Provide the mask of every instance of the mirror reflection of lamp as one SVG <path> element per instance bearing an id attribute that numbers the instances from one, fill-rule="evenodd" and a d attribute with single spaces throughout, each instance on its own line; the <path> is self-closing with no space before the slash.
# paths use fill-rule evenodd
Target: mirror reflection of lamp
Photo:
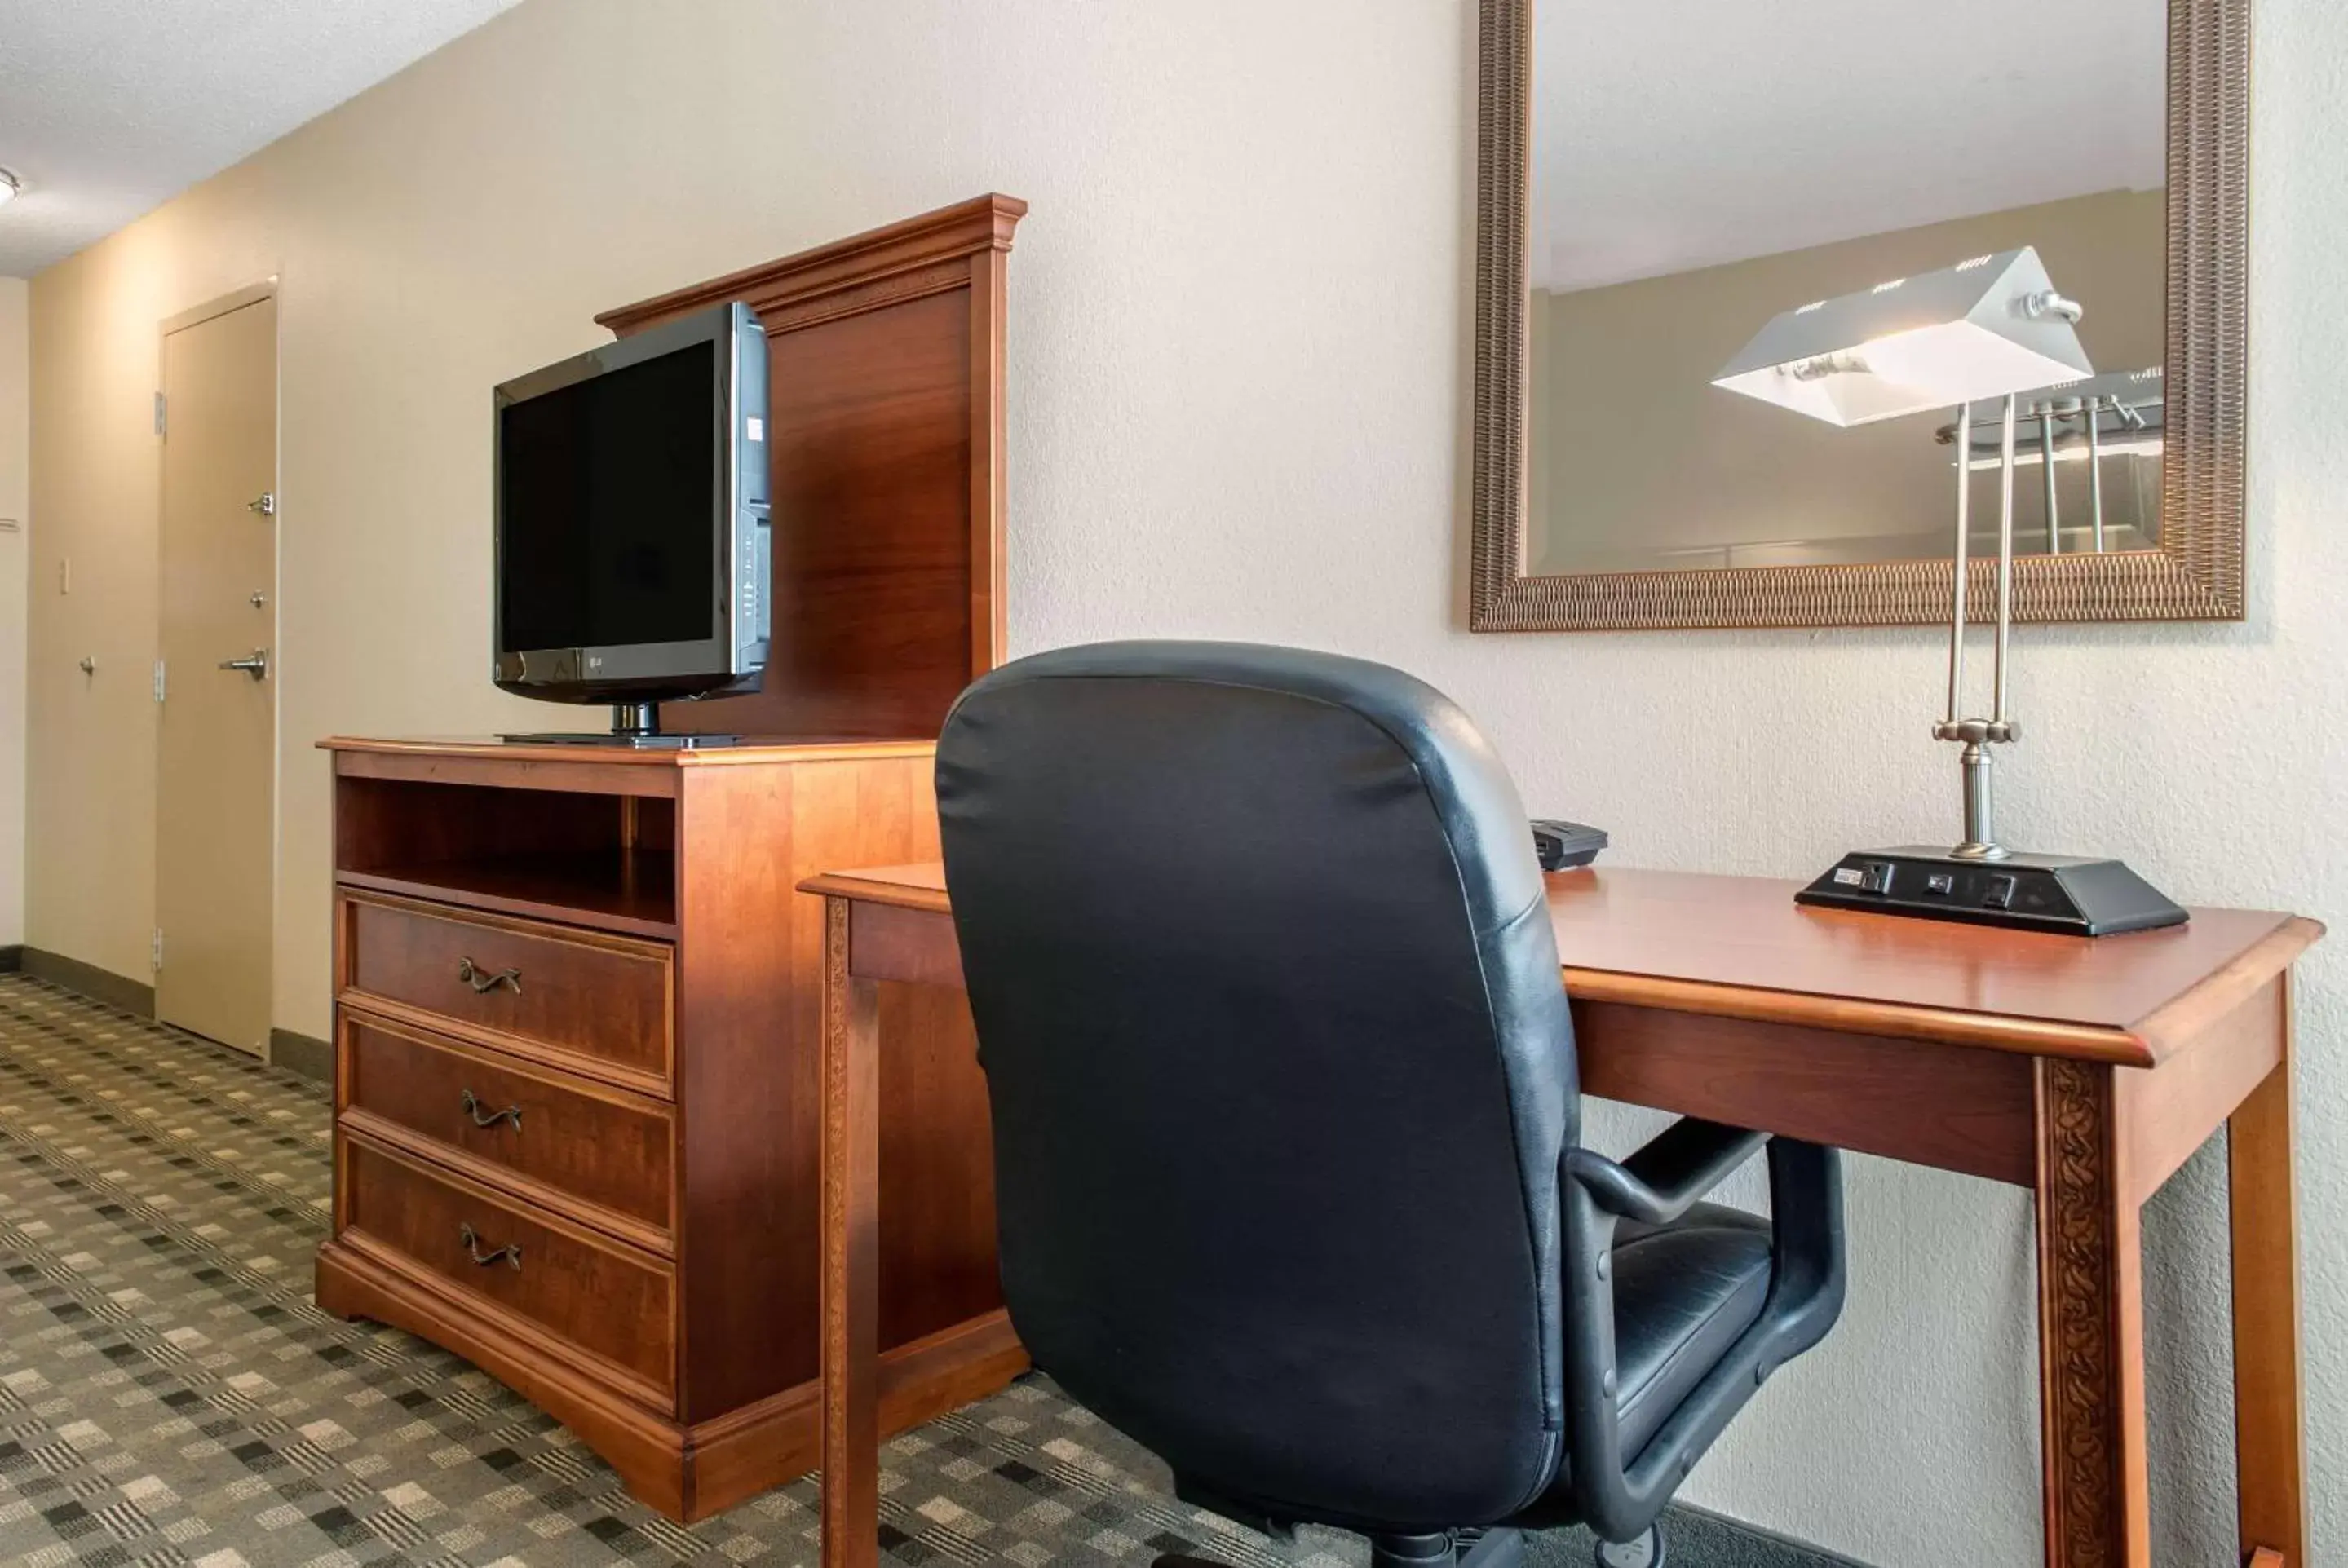
<path id="1" fill-rule="evenodd" d="M 2054 464 L 2064 458 L 2055 427 L 2063 418 L 2083 419 L 2100 548 L 2102 417 L 2109 410 L 2133 436 L 2151 427 L 2133 401 L 2096 376 L 2075 331 L 2084 309 L 2055 289 L 2034 248 L 2024 247 L 1789 310 L 1772 320 L 1715 376 L 1713 384 L 1843 427 L 1956 407 L 1957 484 L 1947 702 L 1933 736 L 1962 745 L 1964 839 L 1950 850 L 1904 849 L 1851 855 L 1800 897 L 1805 901 L 2092 934 L 2181 922 L 2186 913 L 2116 862 L 2014 854 L 1995 839 L 1991 747 L 2019 739 L 2007 705 L 2017 433 L 2025 393 L 2040 429 L 2050 531 L 2054 528 Z M 1974 404 L 2000 403 L 1995 449 L 2000 497 L 1992 700 L 1988 718 L 1963 716 Z M 2016 868 L 1983 876 L 1983 865 Z"/>
<path id="2" fill-rule="evenodd" d="M 2162 366 L 2143 369 L 2103 374 L 2041 389 L 2025 403 L 2022 415 L 2024 425 L 2036 425 L 2035 442 L 2017 447 L 2015 462 L 2022 466 L 2086 463 L 2090 550 L 2100 555 L 2107 548 L 2104 459 L 2159 456 L 2165 452 L 2165 380 Z M 2047 552 L 2064 553 L 2061 515 L 2054 486 L 2050 479 L 2044 484 Z M 2002 460 L 1994 444 L 1977 439 L 1964 460 L 1975 471 L 1997 469 Z M 1954 446 L 1956 427 L 1952 423 L 1935 432 L 1935 439 L 1943 446 Z"/>

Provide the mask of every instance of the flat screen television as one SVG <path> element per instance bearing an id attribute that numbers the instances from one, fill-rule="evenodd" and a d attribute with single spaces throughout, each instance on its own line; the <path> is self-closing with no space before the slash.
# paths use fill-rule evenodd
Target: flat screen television
<path id="1" fill-rule="evenodd" d="M 552 702 L 613 704 L 615 718 L 609 734 L 512 737 L 658 743 L 657 702 L 756 689 L 768 655 L 772 552 L 767 489 L 766 338 L 755 312 L 736 302 L 694 313 L 508 382 L 494 389 L 494 682 L 504 690 Z"/>

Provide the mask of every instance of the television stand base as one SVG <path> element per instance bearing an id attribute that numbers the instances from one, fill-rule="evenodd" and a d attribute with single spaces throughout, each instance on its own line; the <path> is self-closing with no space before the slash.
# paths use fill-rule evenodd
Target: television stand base
<path id="1" fill-rule="evenodd" d="M 499 733 L 496 739 L 509 745 L 551 745 L 598 746 L 642 750 L 688 750 L 713 749 L 758 743 L 750 738 L 739 735 L 682 733 Z"/>
<path id="2" fill-rule="evenodd" d="M 653 700 L 613 704 L 613 728 L 607 733 L 500 733 L 499 740 L 509 744 L 564 745 L 600 745 L 647 750 L 681 750 L 727 747 L 746 744 L 744 737 L 734 735 L 663 733 L 659 727 L 658 702 Z"/>

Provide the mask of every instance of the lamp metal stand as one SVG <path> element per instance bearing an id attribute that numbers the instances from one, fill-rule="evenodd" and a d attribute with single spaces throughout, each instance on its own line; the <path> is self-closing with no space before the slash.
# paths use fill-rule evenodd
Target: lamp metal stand
<path id="1" fill-rule="evenodd" d="M 1958 463 L 1952 624 L 1947 701 L 1942 720 L 1933 727 L 1934 738 L 1962 743 L 1963 840 L 1949 853 L 1957 859 L 1999 862 L 2011 853 L 1995 841 L 1993 757 L 1988 747 L 2017 741 L 2020 727 L 2007 713 L 2006 664 L 2010 642 L 2017 403 L 2011 394 L 2003 400 L 1999 540 L 1997 562 L 1992 717 L 1962 718 L 1969 589 L 1971 466 L 1967 460 Z M 1959 412 L 1956 444 L 1960 452 L 1970 452 L 1972 408 L 1968 403 Z"/>
<path id="2" fill-rule="evenodd" d="M 1796 897 L 1803 904 L 2092 937 L 2182 924 L 2188 914 L 2116 859 L 2015 853 L 1998 842 L 1994 827 L 1993 746 L 2015 743 L 2021 731 L 2009 711 L 2007 671 L 2012 620 L 2017 399 L 2009 394 L 2002 403 L 2000 505 L 1991 712 L 1988 718 L 1963 717 L 1970 559 L 1971 404 L 1960 408 L 1956 430 L 1958 483 L 1948 684 L 1943 717 L 1932 727 L 1935 739 L 1961 743 L 1964 841 L 1947 850 L 1919 846 L 1851 853 Z M 2050 543 L 2055 539 L 2051 477 L 2054 466 L 2050 438 L 2042 452 L 2048 477 Z M 2052 428 L 2053 410 L 2041 410 L 2042 436 Z"/>

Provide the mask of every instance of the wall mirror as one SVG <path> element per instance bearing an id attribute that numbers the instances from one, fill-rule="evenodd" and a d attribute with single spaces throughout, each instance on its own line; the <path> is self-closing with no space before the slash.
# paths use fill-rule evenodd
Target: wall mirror
<path id="1" fill-rule="evenodd" d="M 2077 332 L 2096 375 L 2086 386 L 2024 395 L 2018 429 L 2016 614 L 2024 620 L 2238 619 L 2243 612 L 2244 298 L 2250 0 L 1958 0 L 1943 6 L 1829 0 L 1765 5 L 1703 0 L 1481 0 L 1478 318 L 1471 621 L 1478 631 L 1930 623 L 1947 616 L 1958 466 L 1973 476 L 1972 554 L 1994 554 L 1997 419 L 1977 417 L 1972 452 L 1955 449 L 1955 409 L 1842 428 L 1714 385 L 1722 369 L 1779 313 L 2025 245 L 2034 249 L 2058 290 L 2085 306 Z M 1968 580 L 1986 610 L 1990 573 Z"/>

